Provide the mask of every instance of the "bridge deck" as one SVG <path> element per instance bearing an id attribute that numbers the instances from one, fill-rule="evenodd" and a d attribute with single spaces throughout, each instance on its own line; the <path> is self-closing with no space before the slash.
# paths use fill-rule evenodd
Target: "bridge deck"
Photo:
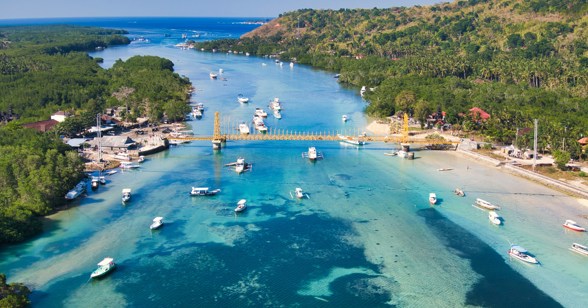
<path id="1" fill-rule="evenodd" d="M 182 138 L 170 138 L 177 140 L 212 141 L 213 140 L 226 140 L 261 141 L 265 140 L 268 141 L 342 141 L 337 135 L 332 135 L 293 133 L 295 134 L 250 134 L 246 135 L 238 134 L 229 134 L 218 136 L 186 136 Z M 405 140 L 402 136 L 367 136 L 360 138 L 367 142 L 380 142 L 401 143 L 424 144 L 456 144 L 457 142 L 441 139 L 409 138 Z"/>

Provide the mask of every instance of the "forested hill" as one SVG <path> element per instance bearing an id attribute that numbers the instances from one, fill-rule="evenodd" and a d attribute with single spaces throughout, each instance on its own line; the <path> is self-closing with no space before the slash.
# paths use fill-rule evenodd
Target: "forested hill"
<path id="1" fill-rule="evenodd" d="M 516 127 L 531 127 L 533 118 L 539 118 L 543 147 L 560 148 L 563 136 L 574 141 L 587 134 L 588 120 L 580 115 L 588 113 L 588 4 L 586 0 L 470 0 L 421 7 L 378 9 L 302 10 L 287 13 L 236 40 L 214 41 L 196 46 L 199 48 L 248 52 L 255 55 L 275 55 L 285 61 L 294 61 L 340 72 L 340 81 L 376 89 L 366 93 L 368 115 L 386 116 L 405 110 L 422 120 L 429 112 L 441 109 L 446 112 L 448 122 L 463 125 L 466 130 L 475 130 L 492 141 L 514 142 Z M 472 107 L 481 107 L 493 116 L 486 123 L 472 123 L 462 116 Z M 572 156 L 580 155 L 576 144 L 566 147 L 566 151 L 573 151 Z"/>

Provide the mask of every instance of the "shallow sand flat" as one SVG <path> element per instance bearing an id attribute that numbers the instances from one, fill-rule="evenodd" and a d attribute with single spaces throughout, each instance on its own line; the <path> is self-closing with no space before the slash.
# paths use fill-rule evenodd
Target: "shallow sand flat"
<path id="1" fill-rule="evenodd" d="M 574 219 L 583 225 L 587 225 L 588 221 L 581 216 L 588 214 L 585 200 L 573 198 L 539 184 L 503 171 L 501 168 L 492 167 L 469 158 L 456 152 L 427 152 L 419 163 L 419 167 L 431 170 L 429 180 L 437 184 L 437 195 L 442 201 L 438 209 L 454 222 L 462 226 L 493 247 L 496 251 L 504 256 L 506 262 L 530 280 L 538 287 L 565 306 L 574 307 L 578 303 L 569 295 L 585 296 L 588 271 L 584 265 L 585 258 L 567 250 L 572 242 L 588 243 L 586 234 L 569 231 L 561 226 L 565 219 Z M 510 243 L 516 243 L 526 248 L 540 260 L 542 266 L 529 266 L 508 258 L 506 253 Z M 478 197 L 503 206 L 499 214 L 505 218 L 505 226 L 497 227 L 489 222 L 486 211 L 471 206 Z M 455 187 L 461 187 L 466 192 L 466 197 L 462 198 L 456 196 L 450 191 Z M 435 171 L 438 166 L 454 168 L 452 171 L 442 172 Z"/>

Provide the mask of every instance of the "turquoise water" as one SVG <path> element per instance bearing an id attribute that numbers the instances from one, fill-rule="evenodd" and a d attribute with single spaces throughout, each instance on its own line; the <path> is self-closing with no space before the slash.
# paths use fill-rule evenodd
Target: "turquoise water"
<path id="1" fill-rule="evenodd" d="M 504 307 L 525 304 L 540 307 L 581 307 L 588 292 L 587 260 L 566 250 L 572 242 L 587 243 L 586 235 L 562 231 L 561 222 L 587 210 L 574 199 L 452 153 L 419 151 L 413 161 L 382 155 L 394 145 L 372 143 L 360 148 L 333 142 L 256 142 L 229 142 L 221 152 L 213 152 L 209 142 L 192 142 L 149 157 L 140 169 L 111 175 L 109 183 L 77 202 L 77 206 L 49 217 L 44 234 L 26 243 L 4 248 L 0 253 L 0 272 L 6 272 L 12 281 L 23 281 L 34 288 L 33 303 L 41 307 L 81 307 L 232 306 L 374 307 L 383 306 L 455 307 L 466 306 Z M 225 130 L 234 128 L 237 123 L 251 120 L 255 107 L 266 108 L 270 100 L 279 96 L 283 106 L 283 120 L 275 120 L 270 114 L 266 122 L 271 129 L 330 131 L 364 131 L 368 120 L 361 114 L 365 104 L 355 90 L 340 86 L 332 74 L 297 65 L 281 67 L 269 59 L 181 50 L 172 46 L 176 43 L 164 41 L 113 48 L 92 55 L 105 58 L 104 66 L 133 55 L 158 55 L 173 60 L 177 73 L 190 77 L 196 89 L 191 100 L 206 104 L 204 118 L 188 122 L 196 134 L 211 135 L 214 111 L 221 111 Z M 503 205 L 506 224 L 498 229 L 487 221 L 486 213 L 470 206 L 477 196 Z M 505 252 L 512 241 L 529 249 L 543 264 L 531 267 L 508 258 Z M 108 256 L 115 258 L 119 268 L 104 279 L 89 281 L 89 275 L 97 262 Z M 251 171 L 239 175 L 224 165 L 241 156 L 254 165 Z M 191 185 L 223 189 L 215 197 L 189 197 Z M 300 156 L 311 145 L 325 156 L 314 164 Z M 121 188 L 133 188 L 133 200 L 126 206 L 120 203 Z M 148 231 L 152 218 L 162 215 L 166 224 L 158 231 Z M 238 199 L 248 199 L 248 210 L 237 216 L 233 211 Z M 310 198 L 296 201 L 290 193 L 301 186 Z M 438 194 L 439 206 L 430 207 L 426 199 L 432 190 Z M 223 68 L 223 80 L 210 80 L 208 73 Z M 459 185 L 468 196 L 459 199 L 450 192 Z M 235 98 L 241 93 L 251 99 L 250 104 L 239 104 Z M 436 172 L 439 167 L 455 168 L 451 172 Z M 342 123 L 341 114 L 348 114 L 352 120 Z"/>

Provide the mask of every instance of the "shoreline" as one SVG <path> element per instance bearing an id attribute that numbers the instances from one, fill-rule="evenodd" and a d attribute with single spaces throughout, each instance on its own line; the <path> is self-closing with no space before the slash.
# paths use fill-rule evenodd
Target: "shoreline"
<path id="1" fill-rule="evenodd" d="M 525 178 L 529 180 L 540 184 L 546 187 L 562 192 L 566 193 L 566 194 L 586 201 L 586 206 L 588 206 L 588 186 L 581 184 L 574 185 L 567 182 L 551 178 L 525 169 L 485 155 L 464 149 L 459 146 L 455 152 L 461 154 L 461 156 L 478 161 L 482 161 L 490 166 L 498 167 L 502 170 L 512 175 Z M 372 120 L 366 127 L 366 130 L 377 135 L 390 135 L 391 125 L 387 123 L 380 123 L 376 120 Z M 435 131 L 431 131 L 431 133 L 436 133 L 451 141 L 459 141 L 461 138 Z"/>

